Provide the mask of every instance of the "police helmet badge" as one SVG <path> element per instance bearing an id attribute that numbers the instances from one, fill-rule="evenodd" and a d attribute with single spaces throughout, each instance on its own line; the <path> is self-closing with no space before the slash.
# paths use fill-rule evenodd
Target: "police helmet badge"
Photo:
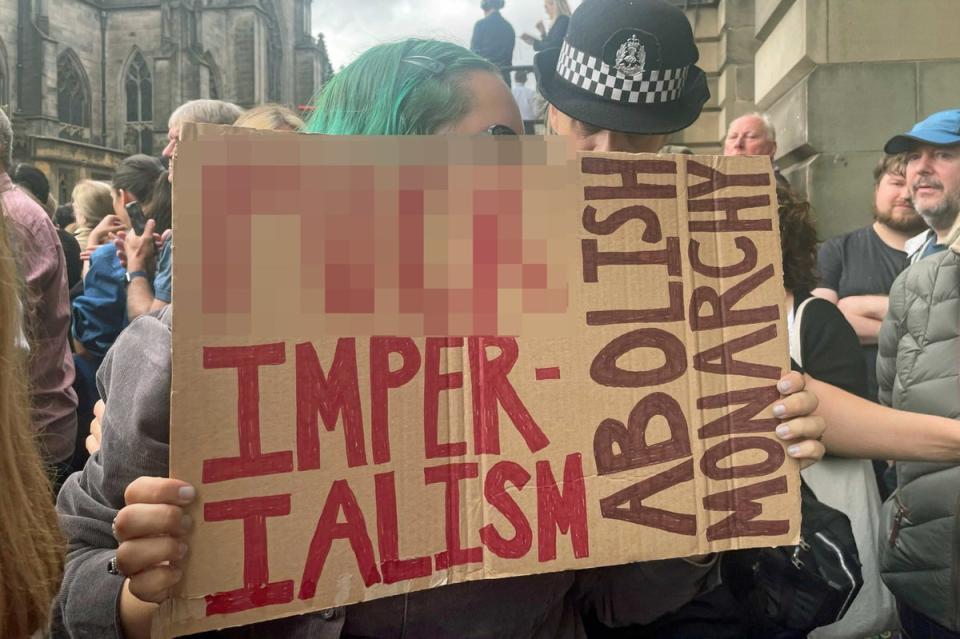
<path id="1" fill-rule="evenodd" d="M 621 29 L 612 35 L 606 42 L 603 48 L 602 61 L 609 66 L 612 72 L 627 78 L 635 78 L 649 72 L 662 67 L 662 47 L 658 39 L 651 33 L 638 29 Z"/>
<path id="2" fill-rule="evenodd" d="M 623 74 L 628 76 L 632 76 L 643 73 L 646 61 L 646 50 L 635 34 L 634 34 L 619 46 L 616 53 L 614 67 Z"/>

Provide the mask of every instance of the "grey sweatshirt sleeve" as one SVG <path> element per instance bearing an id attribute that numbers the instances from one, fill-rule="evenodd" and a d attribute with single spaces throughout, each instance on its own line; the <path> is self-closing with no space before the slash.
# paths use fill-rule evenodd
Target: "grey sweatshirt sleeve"
<path id="1" fill-rule="evenodd" d="M 121 638 L 123 634 L 118 621 L 118 602 L 124 578 L 107 573 L 107 563 L 118 547 L 112 533 L 112 523 L 119 509 L 125 505 L 124 492 L 128 484 L 139 476 L 168 476 L 169 411 L 171 368 L 171 311 L 169 307 L 156 314 L 139 317 L 123 332 L 108 353 L 98 373 L 98 388 L 107 406 L 102 421 L 102 448 L 89 459 L 83 471 L 70 476 L 58 496 L 57 510 L 68 544 L 66 572 L 53 611 L 53 638 Z"/>

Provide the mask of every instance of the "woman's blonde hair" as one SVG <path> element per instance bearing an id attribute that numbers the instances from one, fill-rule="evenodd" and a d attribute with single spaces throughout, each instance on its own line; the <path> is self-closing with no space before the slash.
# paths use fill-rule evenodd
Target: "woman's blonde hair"
<path id="1" fill-rule="evenodd" d="M 554 0 L 555 6 L 557 10 L 557 16 L 563 15 L 567 16 L 571 16 L 571 10 L 569 5 L 568 0 Z"/>
<path id="2" fill-rule="evenodd" d="M 234 122 L 234 126 L 239 127 L 263 130 L 280 130 L 299 131 L 304 124 L 303 120 L 292 110 L 284 106 L 275 104 L 266 104 L 247 110 Z"/>
<path id="3" fill-rule="evenodd" d="M 80 180 L 72 191 L 72 200 L 77 224 L 74 234 L 81 246 L 85 248 L 90 233 L 106 216 L 114 213 L 111 189 L 109 183 L 91 180 Z"/>
<path id="4" fill-rule="evenodd" d="M 0 200 L 0 637 L 26 637 L 47 627 L 51 603 L 59 588 L 63 572 L 64 545 L 53 506 L 51 486 L 44 470 L 31 427 L 25 383 L 26 350 L 22 347 L 22 308 L 18 298 L 19 278 Z"/>

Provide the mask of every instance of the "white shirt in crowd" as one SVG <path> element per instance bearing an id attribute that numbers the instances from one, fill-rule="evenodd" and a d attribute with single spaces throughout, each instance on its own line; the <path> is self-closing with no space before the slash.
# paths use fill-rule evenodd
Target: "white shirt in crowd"
<path id="1" fill-rule="evenodd" d="M 524 85 L 514 84 L 512 88 L 512 94 L 518 106 L 523 120 L 528 121 L 537 120 L 537 107 L 536 92 L 531 88 Z"/>

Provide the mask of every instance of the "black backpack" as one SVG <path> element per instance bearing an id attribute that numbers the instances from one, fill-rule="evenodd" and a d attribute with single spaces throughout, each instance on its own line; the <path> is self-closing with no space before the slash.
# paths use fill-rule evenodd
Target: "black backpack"
<path id="1" fill-rule="evenodd" d="M 801 483 L 802 524 L 799 545 L 728 553 L 723 564 L 723 579 L 755 620 L 762 620 L 773 629 L 807 633 L 816 628 L 836 622 L 846 613 L 863 584 L 860 562 L 850 522 L 845 514 L 820 502 L 809 487 Z"/>

